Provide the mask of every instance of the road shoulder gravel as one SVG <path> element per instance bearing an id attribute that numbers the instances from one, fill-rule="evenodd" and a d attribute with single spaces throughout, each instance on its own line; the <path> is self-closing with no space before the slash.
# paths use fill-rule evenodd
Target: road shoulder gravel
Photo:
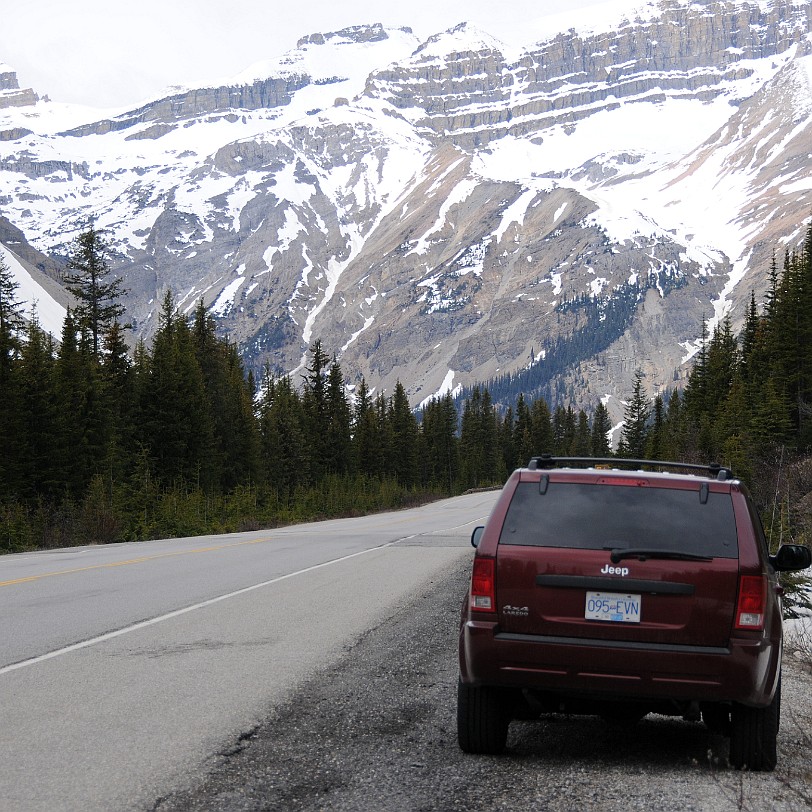
<path id="1" fill-rule="evenodd" d="M 457 665 L 456 646 L 460 603 L 467 588 L 468 566 L 455 565 L 430 583 L 410 604 L 358 639 L 335 666 L 325 670 L 274 711 L 262 725 L 243 734 L 213 760 L 210 771 L 194 789 L 157 800 L 153 812 L 184 810 L 235 812 L 239 810 L 535 810 L 549 812 L 586 808 L 623 812 L 631 809 L 710 812 L 733 810 L 797 810 L 812 807 L 812 770 L 809 763 L 812 723 L 812 677 L 809 664 L 787 655 L 785 662 L 778 769 L 772 774 L 737 772 L 727 765 L 727 739 L 709 734 L 702 724 L 651 715 L 634 727 L 610 724 L 595 717 L 548 716 L 535 723 L 512 723 L 505 757 L 466 756 L 457 748 L 455 722 Z"/>

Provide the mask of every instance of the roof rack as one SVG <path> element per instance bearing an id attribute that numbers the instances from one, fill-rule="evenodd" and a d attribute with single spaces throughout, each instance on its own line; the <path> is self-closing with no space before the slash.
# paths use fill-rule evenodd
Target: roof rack
<path id="1" fill-rule="evenodd" d="M 700 471 L 720 481 L 724 481 L 733 478 L 733 471 L 716 463 L 705 465 L 680 462 L 610 457 L 610 458 L 576 457 L 558 457 L 547 454 L 542 454 L 532 457 L 528 465 L 529 470 L 549 469 L 576 465 L 589 467 L 608 466 L 615 468 L 631 467 L 639 469 L 645 467 L 661 469 L 675 469 L 691 471 Z"/>

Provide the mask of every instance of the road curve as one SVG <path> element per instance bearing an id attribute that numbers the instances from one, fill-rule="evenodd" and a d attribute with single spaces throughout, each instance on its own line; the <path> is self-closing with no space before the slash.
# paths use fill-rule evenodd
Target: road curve
<path id="1" fill-rule="evenodd" d="M 252 730 L 299 686 L 336 662 L 361 635 L 385 621 L 428 583 L 445 575 L 472 553 L 467 543 L 473 526 L 484 521 L 497 496 L 492 492 L 473 494 L 406 511 L 248 533 L 5 556 L 0 561 L 0 747 L 5 755 L 0 777 L 0 808 L 18 810 L 141 809 L 153 807 L 155 799 L 181 790 L 231 743 Z"/>

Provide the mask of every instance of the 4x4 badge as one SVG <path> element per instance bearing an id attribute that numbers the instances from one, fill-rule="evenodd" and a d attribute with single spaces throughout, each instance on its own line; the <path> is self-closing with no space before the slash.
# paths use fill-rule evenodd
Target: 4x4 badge
<path id="1" fill-rule="evenodd" d="M 529 615 L 529 607 L 525 606 L 521 607 L 509 605 L 505 605 L 502 610 L 504 614 L 514 616 L 518 616 L 525 617 Z"/>
<path id="2" fill-rule="evenodd" d="M 614 567 L 607 564 L 599 571 L 604 574 L 625 576 L 629 575 L 630 570 L 626 567 Z"/>

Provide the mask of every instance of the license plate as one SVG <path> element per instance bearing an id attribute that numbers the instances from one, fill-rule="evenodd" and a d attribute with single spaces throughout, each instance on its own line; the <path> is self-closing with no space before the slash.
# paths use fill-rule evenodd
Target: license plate
<path id="1" fill-rule="evenodd" d="M 585 619 L 597 620 L 626 623 L 640 623 L 640 616 L 641 596 L 637 594 L 626 594 L 588 591 L 586 594 Z"/>

